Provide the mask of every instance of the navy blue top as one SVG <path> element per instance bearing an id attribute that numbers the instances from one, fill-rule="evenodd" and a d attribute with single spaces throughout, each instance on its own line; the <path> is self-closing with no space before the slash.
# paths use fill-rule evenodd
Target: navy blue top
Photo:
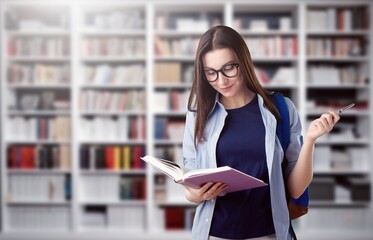
<path id="1" fill-rule="evenodd" d="M 224 128 L 218 141 L 216 153 L 218 166 L 225 166 L 227 165 L 260 179 L 269 184 L 269 178 L 265 150 L 265 129 L 258 104 L 257 95 L 251 102 L 244 106 L 239 108 L 227 110 L 228 114 L 226 118 Z M 217 198 L 210 231 L 210 235 L 216 237 L 234 239 L 243 239 L 270 235 L 275 233 L 270 202 L 270 186 L 268 186 L 235 192 L 226 194 L 225 196 Z"/>

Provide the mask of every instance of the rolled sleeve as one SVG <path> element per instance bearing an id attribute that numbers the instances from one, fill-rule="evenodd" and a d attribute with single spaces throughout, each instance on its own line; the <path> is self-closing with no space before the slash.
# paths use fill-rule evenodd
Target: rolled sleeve
<path id="1" fill-rule="evenodd" d="M 183 151 L 183 162 L 185 170 L 188 171 L 197 168 L 196 163 L 196 150 L 194 144 L 194 136 L 195 114 L 194 112 L 188 111 L 186 115 L 186 123 L 184 132 L 183 145 L 182 147 Z"/>
<path id="2" fill-rule="evenodd" d="M 288 163 L 285 169 L 285 174 L 287 177 L 294 167 L 298 159 L 302 145 L 303 145 L 302 128 L 300 119 L 298 113 L 294 104 L 289 98 L 284 98 L 286 99 L 286 103 L 288 107 L 289 112 L 290 130 L 290 142 L 287 150 L 285 154 Z"/>

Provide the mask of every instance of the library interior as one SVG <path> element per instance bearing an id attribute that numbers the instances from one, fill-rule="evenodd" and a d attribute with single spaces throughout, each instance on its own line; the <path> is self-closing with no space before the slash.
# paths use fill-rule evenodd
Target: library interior
<path id="1" fill-rule="evenodd" d="M 316 141 L 313 166 L 313 180 L 309 186 L 310 200 L 309 213 L 291 222 L 299 239 L 312 240 L 322 239 L 373 240 L 373 206 L 372 202 L 373 158 L 373 87 L 370 81 L 373 75 L 373 1 L 369 0 L 230 0 L 183 1 L 171 0 L 78 0 L 74 1 L 18 0 L 0 0 L 1 79 L 0 84 L 0 171 L 1 192 L 0 205 L 0 239 L 60 239 L 145 239 L 190 239 L 196 204 L 186 201 L 183 187 L 140 159 L 143 155 L 152 155 L 182 164 L 182 144 L 188 100 L 194 75 L 195 52 L 201 36 L 209 28 L 216 25 L 228 25 L 241 34 L 250 50 L 257 76 L 264 89 L 281 93 L 295 103 L 304 131 L 313 119 L 330 110 L 337 110 L 353 102 L 356 106 L 341 114 L 341 119 L 331 133 Z"/>

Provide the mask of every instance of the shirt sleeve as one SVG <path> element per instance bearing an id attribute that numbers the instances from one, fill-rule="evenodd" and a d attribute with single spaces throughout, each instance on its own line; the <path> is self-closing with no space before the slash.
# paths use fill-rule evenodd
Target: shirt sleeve
<path id="1" fill-rule="evenodd" d="M 194 112 L 188 111 L 186 115 L 186 121 L 183 140 L 183 147 L 182 145 L 183 153 L 183 162 L 185 171 L 189 171 L 197 168 L 196 163 L 196 150 L 194 144 L 194 132 L 195 118 L 195 114 Z"/>
<path id="2" fill-rule="evenodd" d="M 298 112 L 294 104 L 289 98 L 285 98 L 286 103 L 288 107 L 289 112 L 290 130 L 290 142 L 287 150 L 285 154 L 288 163 L 285 169 L 285 177 L 286 175 L 287 177 L 294 167 L 298 159 L 303 142 L 302 129 L 301 122 L 299 117 Z"/>

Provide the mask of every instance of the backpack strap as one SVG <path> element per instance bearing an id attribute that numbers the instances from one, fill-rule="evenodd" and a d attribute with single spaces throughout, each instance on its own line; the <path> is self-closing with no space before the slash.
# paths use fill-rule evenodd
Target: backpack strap
<path id="1" fill-rule="evenodd" d="M 277 121 L 276 134 L 278 137 L 282 147 L 284 154 L 284 158 L 282 164 L 282 168 L 286 167 L 287 161 L 285 155 L 286 152 L 290 143 L 290 122 L 288 108 L 284 98 L 282 94 L 278 93 L 272 93 L 271 96 L 272 101 L 275 105 L 280 114 L 281 120 Z M 294 240 L 298 240 L 294 230 L 290 218 L 289 223 L 289 231 L 291 235 Z M 283 176 L 284 180 L 284 185 L 285 189 L 286 199 L 289 204 L 290 201 L 290 195 L 289 197 L 288 192 L 286 189 L 285 180 L 285 176 Z"/>
<path id="2" fill-rule="evenodd" d="M 288 147 L 290 143 L 290 122 L 288 108 L 284 98 L 282 94 L 278 93 L 273 93 L 271 96 L 272 100 L 280 114 L 281 118 L 280 121 L 277 121 L 276 135 L 277 135 L 280 141 L 284 153 L 286 152 Z"/>

